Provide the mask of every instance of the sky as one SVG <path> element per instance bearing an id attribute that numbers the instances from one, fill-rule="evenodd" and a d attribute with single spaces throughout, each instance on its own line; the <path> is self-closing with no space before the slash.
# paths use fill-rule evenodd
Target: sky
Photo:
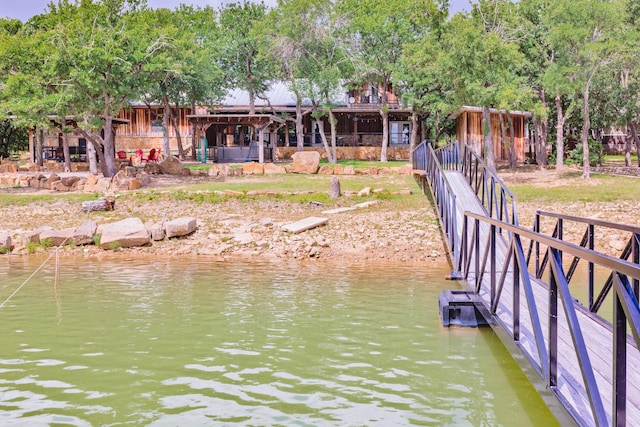
<path id="1" fill-rule="evenodd" d="M 51 0 L 0 0 L 0 17 L 7 18 L 16 18 L 25 21 L 34 15 L 44 13 Z M 186 4 L 200 6 L 210 5 L 216 8 L 228 3 L 234 2 L 233 0 L 147 0 L 150 7 L 166 7 L 172 9 L 181 4 Z M 452 13 L 456 13 L 462 10 L 470 10 L 470 0 L 450 0 L 450 9 Z M 275 6 L 278 0 L 264 0 L 264 3 L 270 6 Z M 241 2 L 240 0 L 235 2 Z"/>

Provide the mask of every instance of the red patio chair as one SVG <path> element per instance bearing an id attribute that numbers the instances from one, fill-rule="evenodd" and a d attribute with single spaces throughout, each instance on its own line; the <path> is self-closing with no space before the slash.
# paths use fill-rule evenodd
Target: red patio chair
<path id="1" fill-rule="evenodd" d="M 152 148 L 149 153 L 148 157 L 147 158 L 143 158 L 143 160 L 150 162 L 157 162 L 156 152 L 156 148 Z"/>
<path id="2" fill-rule="evenodd" d="M 116 153 L 119 160 L 125 160 L 127 159 L 127 155 L 125 151 L 121 150 Z"/>

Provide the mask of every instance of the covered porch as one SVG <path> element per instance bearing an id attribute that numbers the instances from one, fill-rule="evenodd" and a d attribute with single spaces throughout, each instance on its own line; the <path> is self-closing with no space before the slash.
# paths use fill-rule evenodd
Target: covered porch
<path id="1" fill-rule="evenodd" d="M 199 161 L 204 162 L 210 160 L 216 163 L 224 163 L 254 161 L 261 163 L 274 160 L 273 149 L 277 140 L 277 133 L 280 128 L 285 125 L 285 119 L 269 114 L 196 114 L 186 116 L 194 124 L 195 130 L 197 157 Z"/>

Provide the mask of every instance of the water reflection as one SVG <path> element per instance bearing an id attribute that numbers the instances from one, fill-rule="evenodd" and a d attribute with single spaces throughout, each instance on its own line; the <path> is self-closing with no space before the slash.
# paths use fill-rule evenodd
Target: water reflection
<path id="1" fill-rule="evenodd" d="M 0 424 L 66 423 L 73 425 L 328 425 L 550 425 L 556 422 L 491 330 L 441 328 L 438 320 L 436 295 L 453 283 L 440 280 L 447 270 L 411 271 L 399 266 L 312 266 L 306 269 L 288 266 L 209 263 L 199 258 L 186 263 L 168 262 L 149 270 L 148 262 L 64 262 L 55 293 L 48 272 L 20 292 L 10 305 L 0 311 L 0 321 L 4 326 L 0 356 Z M 6 278 L 0 292 L 9 294 L 18 277 L 35 266 L 27 264 L 2 270 Z"/>

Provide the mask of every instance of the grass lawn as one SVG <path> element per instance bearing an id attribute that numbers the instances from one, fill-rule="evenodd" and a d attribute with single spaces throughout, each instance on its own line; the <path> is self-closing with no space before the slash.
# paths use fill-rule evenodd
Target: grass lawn
<path id="1" fill-rule="evenodd" d="M 535 178 L 531 182 L 521 183 L 507 182 L 508 187 L 515 194 L 517 201 L 528 202 L 554 203 L 591 202 L 640 201 L 640 178 L 612 176 L 602 174 L 592 173 L 590 180 L 581 179 L 581 172 L 570 172 L 561 176 L 554 183 L 544 182 L 536 182 Z"/>

